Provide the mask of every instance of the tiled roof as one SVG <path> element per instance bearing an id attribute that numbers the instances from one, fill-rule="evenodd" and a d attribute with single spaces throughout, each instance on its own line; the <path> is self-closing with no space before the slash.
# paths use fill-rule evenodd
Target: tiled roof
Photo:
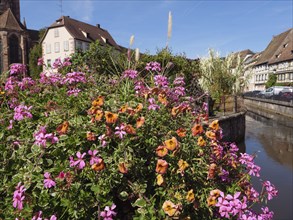
<path id="1" fill-rule="evenodd" d="M 10 8 L 8 8 L 4 13 L 0 15 L 0 28 L 2 28 L 14 30 L 21 31 L 25 30 L 25 27 L 19 22 L 18 21 L 13 14 Z"/>
<path id="2" fill-rule="evenodd" d="M 47 29 L 51 29 L 56 27 L 60 27 L 64 26 L 72 36 L 76 39 L 88 42 L 93 42 L 97 40 L 103 45 L 103 44 L 107 44 L 116 48 L 116 49 L 120 49 L 119 47 L 107 30 L 103 29 L 98 26 L 94 26 L 77 20 L 73 19 L 68 16 L 63 16 L 57 20 Z"/>
<path id="3" fill-rule="evenodd" d="M 267 47 L 262 53 L 257 62 L 255 65 L 259 65 L 264 64 L 266 63 L 270 65 L 271 64 L 277 63 L 289 60 L 293 60 L 293 28 L 292 28 L 287 31 L 280 34 L 274 37 L 273 38 Z"/>

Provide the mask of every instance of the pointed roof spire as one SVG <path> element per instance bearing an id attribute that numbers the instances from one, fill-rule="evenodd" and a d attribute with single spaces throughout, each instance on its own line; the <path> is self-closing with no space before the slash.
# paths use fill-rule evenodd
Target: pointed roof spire
<path id="1" fill-rule="evenodd" d="M 25 17 L 23 19 L 23 25 L 26 29 L 27 27 Z"/>

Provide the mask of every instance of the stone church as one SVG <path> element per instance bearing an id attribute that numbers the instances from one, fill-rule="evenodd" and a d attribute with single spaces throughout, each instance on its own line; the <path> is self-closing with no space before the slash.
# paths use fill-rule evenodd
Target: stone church
<path id="1" fill-rule="evenodd" d="M 27 29 L 25 22 L 24 20 L 23 24 L 20 20 L 20 4 L 19 0 L 0 0 L 0 74 L 8 70 L 10 64 L 17 63 L 28 64 L 28 56 L 30 48 L 35 44 L 38 43 L 38 31 L 32 30 Z"/>

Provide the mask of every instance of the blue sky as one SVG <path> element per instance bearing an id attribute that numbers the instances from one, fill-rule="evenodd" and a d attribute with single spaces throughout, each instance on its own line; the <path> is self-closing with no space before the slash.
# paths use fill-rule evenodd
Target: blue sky
<path id="1" fill-rule="evenodd" d="M 173 21 L 172 36 L 169 44 L 174 54 L 185 53 L 188 58 L 195 58 L 206 56 L 209 48 L 214 48 L 224 56 L 231 52 L 241 51 L 247 49 L 257 52 L 264 50 L 274 35 L 277 35 L 293 27 L 293 0 L 288 0 L 284 1 L 278 0 L 265 0 L 259 1 L 255 0 L 215 1 L 205 0 L 201 1 L 165 0 L 134 0 L 128 1 L 118 0 L 114 1 L 108 0 L 63 0 L 62 5 L 63 15 L 67 15 L 75 19 L 83 21 L 94 25 L 100 23 L 101 27 L 107 29 L 117 43 L 123 46 L 128 47 L 130 36 L 134 34 L 135 38 L 132 48 L 140 48 L 140 51 L 154 53 L 159 49 L 165 47 L 167 39 L 168 14 L 171 10 Z M 28 28 L 33 29 L 39 29 L 50 25 L 61 16 L 60 0 L 20 0 L 21 6 L 21 17 L 25 17 Z"/>

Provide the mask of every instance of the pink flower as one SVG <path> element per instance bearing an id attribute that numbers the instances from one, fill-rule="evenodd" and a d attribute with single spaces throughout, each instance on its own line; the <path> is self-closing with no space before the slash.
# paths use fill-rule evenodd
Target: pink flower
<path id="1" fill-rule="evenodd" d="M 62 180 L 65 178 L 65 174 L 62 170 L 56 178 L 58 178 Z"/>
<path id="2" fill-rule="evenodd" d="M 124 139 L 123 138 L 126 134 L 126 132 L 124 130 L 125 127 L 122 123 L 119 128 L 119 126 L 115 127 L 115 135 L 117 135 L 120 139 Z"/>
<path id="3" fill-rule="evenodd" d="M 13 195 L 13 207 L 19 209 L 17 210 L 22 210 L 23 208 L 23 200 L 25 199 L 24 192 L 26 190 L 24 186 L 25 185 L 21 185 L 21 182 L 19 182 Z"/>
<path id="4" fill-rule="evenodd" d="M 14 63 L 16 64 L 12 64 L 10 67 L 10 73 L 11 77 L 13 75 L 25 74 L 27 72 L 26 65 L 18 63 Z"/>
<path id="5" fill-rule="evenodd" d="M 77 88 L 75 89 L 71 89 L 67 91 L 67 95 L 69 96 L 73 96 L 72 95 L 76 97 L 77 95 L 78 97 L 78 95 L 81 90 Z"/>
<path id="6" fill-rule="evenodd" d="M 273 184 L 270 183 L 270 181 L 266 181 L 262 184 L 264 185 L 268 195 L 268 200 L 274 199 L 272 198 L 276 196 L 277 196 L 278 192 L 278 191 Z"/>
<path id="7" fill-rule="evenodd" d="M 128 69 L 130 70 L 126 70 L 123 72 L 123 76 L 121 77 L 126 78 L 134 79 L 138 76 L 138 72 L 135 70 Z"/>
<path id="8" fill-rule="evenodd" d="M 160 63 L 156 62 L 149 62 L 148 64 L 147 62 L 145 69 L 149 71 L 155 71 L 160 72 L 161 71 L 161 67 Z"/>
<path id="9" fill-rule="evenodd" d="M 72 157 L 70 157 L 70 167 L 72 167 L 76 166 L 80 169 L 83 169 L 85 167 L 85 163 L 83 159 L 86 154 L 86 153 L 81 154 L 80 152 L 77 152 L 76 155 L 78 159 L 76 161 L 72 159 L 74 158 Z"/>
<path id="10" fill-rule="evenodd" d="M 96 163 L 99 163 L 100 159 L 99 161 L 100 158 L 95 155 L 99 152 L 96 150 L 91 151 L 93 150 L 89 150 L 88 153 L 91 157 L 90 161 L 90 165 L 92 165 Z"/>
<path id="11" fill-rule="evenodd" d="M 57 143 L 60 140 L 52 133 L 46 133 L 46 126 L 40 126 L 39 131 L 35 132 L 33 136 L 34 136 L 35 140 L 34 144 L 39 146 L 46 147 L 46 145 L 47 141 L 52 143 L 53 144 Z"/>
<path id="12" fill-rule="evenodd" d="M 111 207 L 107 206 L 105 207 L 104 211 L 101 212 L 100 216 L 103 217 L 104 220 L 113 220 L 113 216 L 114 218 L 117 214 L 118 213 L 114 212 L 114 210 L 116 207 L 115 203 L 114 205 L 113 203 Z"/>
<path id="13" fill-rule="evenodd" d="M 38 58 L 37 66 L 38 65 L 39 66 L 43 66 L 44 64 L 44 59 L 42 58 Z"/>
<path id="14" fill-rule="evenodd" d="M 45 176 L 44 183 L 44 187 L 46 188 L 50 188 L 55 186 L 56 184 L 50 177 L 50 173 L 46 172 L 45 171 L 44 178 Z"/>
<path id="15" fill-rule="evenodd" d="M 9 127 L 8 125 L 7 129 L 10 130 L 13 128 L 13 120 L 10 120 L 9 123 Z"/>
<path id="16" fill-rule="evenodd" d="M 31 110 L 32 106 L 29 107 L 24 105 L 19 105 L 14 108 L 14 120 L 20 121 L 26 118 L 32 118 L 32 114 L 30 112 L 30 108 Z"/>

